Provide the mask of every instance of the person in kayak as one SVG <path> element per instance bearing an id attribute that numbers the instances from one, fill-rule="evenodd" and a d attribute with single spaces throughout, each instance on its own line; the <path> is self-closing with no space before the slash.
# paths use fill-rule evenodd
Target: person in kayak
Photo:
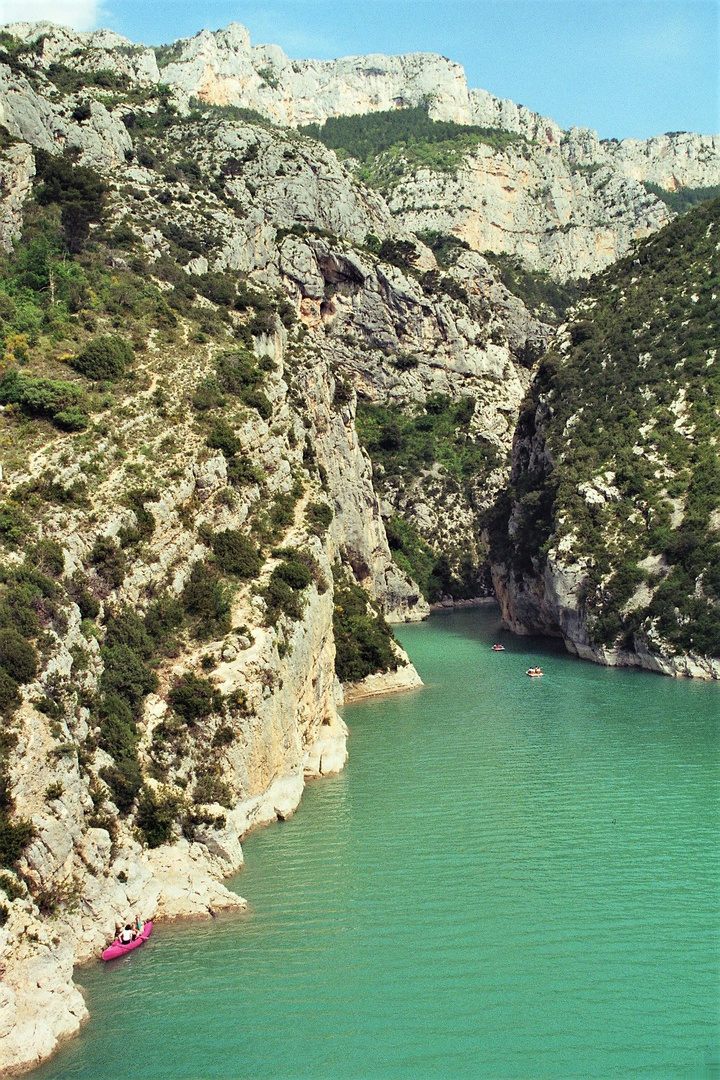
<path id="1" fill-rule="evenodd" d="M 126 945 L 131 943 L 137 937 L 130 924 L 126 924 L 125 928 L 121 932 L 118 939 L 121 944 Z"/>

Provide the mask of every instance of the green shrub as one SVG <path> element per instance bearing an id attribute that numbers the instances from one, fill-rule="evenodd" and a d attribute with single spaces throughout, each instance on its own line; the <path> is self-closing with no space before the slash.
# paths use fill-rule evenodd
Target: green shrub
<path id="1" fill-rule="evenodd" d="M 108 190 L 107 186 L 97 172 L 91 167 L 74 165 L 69 158 L 59 154 L 55 155 L 36 148 L 35 155 L 37 180 L 41 181 L 36 197 L 39 204 L 46 206 L 55 204 L 60 208 L 61 222 L 68 250 L 74 254 L 81 251 L 90 234 L 91 225 L 103 219 Z"/>
<path id="2" fill-rule="evenodd" d="M 33 417 L 45 417 L 64 430 L 81 430 L 88 425 L 88 417 L 82 406 L 86 402 L 82 389 L 71 382 L 44 378 L 31 378 L 10 368 L 0 381 L 0 404 L 14 404 L 19 406 L 26 415 Z"/>
<path id="3" fill-rule="evenodd" d="M 149 540 L 155 530 L 156 524 L 154 515 L 144 506 L 146 502 L 156 501 L 158 497 L 157 492 L 153 489 L 134 488 L 128 491 L 122 499 L 123 504 L 131 509 L 135 516 L 135 524 L 123 526 L 118 534 L 121 544 L 124 548 Z"/>
<path id="4" fill-rule="evenodd" d="M 0 504 L 0 540 L 11 547 L 17 547 L 30 531 L 30 522 L 20 509 L 20 508 L 11 503 Z"/>
<path id="5" fill-rule="evenodd" d="M 82 574 L 76 574 L 66 588 L 70 597 L 78 606 L 81 616 L 85 620 L 92 620 L 96 619 L 100 611 L 100 607 L 99 603 L 91 593 L 87 587 L 87 583 Z"/>
<path id="6" fill-rule="evenodd" d="M 25 892 L 24 888 L 10 874 L 0 874 L 0 887 L 4 892 L 8 900 L 11 902 L 24 896 Z"/>
<path id="7" fill-rule="evenodd" d="M 643 185 L 649 193 L 653 194 L 667 204 L 675 213 L 683 214 L 701 203 L 717 198 L 720 194 L 720 186 L 698 187 L 682 187 L 674 191 L 669 191 L 651 182 L 643 182 Z"/>
<path id="8" fill-rule="evenodd" d="M 118 762 L 123 759 L 135 759 L 136 746 L 139 740 L 139 734 L 132 709 L 126 700 L 115 693 L 106 693 L 98 711 L 100 730 L 100 746 Z"/>
<path id="9" fill-rule="evenodd" d="M 227 472 L 228 480 L 233 486 L 238 487 L 254 484 L 259 484 L 263 482 L 264 478 L 263 471 L 257 466 L 248 461 L 246 458 L 234 457 L 227 462 Z"/>
<path id="10" fill-rule="evenodd" d="M 4 669 L 0 668 L 0 716 L 8 716 L 20 703 L 19 687 L 17 681 L 12 678 Z"/>
<path id="11" fill-rule="evenodd" d="M 216 689 L 209 680 L 201 678 L 189 671 L 176 680 L 168 695 L 168 704 L 187 722 L 192 724 L 222 709 L 222 696 Z"/>
<path id="12" fill-rule="evenodd" d="M 231 808 L 234 803 L 230 786 L 219 777 L 219 768 L 215 766 L 209 766 L 198 770 L 196 783 L 192 795 L 193 801 L 197 804 L 205 804 L 218 803 L 227 808 Z"/>
<path id="13" fill-rule="evenodd" d="M 554 324 L 562 322 L 569 307 L 581 298 L 584 288 L 584 282 L 569 281 L 564 283 L 557 282 L 545 271 L 531 268 L 515 255 L 485 251 L 484 256 L 495 269 L 501 281 L 511 293 L 519 297 L 532 312 L 545 321 Z"/>
<path id="14" fill-rule="evenodd" d="M 419 365 L 419 361 L 416 355 L 405 353 L 399 353 L 393 361 L 393 365 L 398 371 L 403 372 L 417 368 Z"/>
<path id="15" fill-rule="evenodd" d="M 92 110 L 90 102 L 85 101 L 76 106 L 72 113 L 72 119 L 78 123 L 82 123 L 92 117 Z"/>
<path id="16" fill-rule="evenodd" d="M 441 464 L 447 474 L 458 482 L 487 477 L 502 461 L 495 446 L 483 438 L 467 432 L 475 407 L 475 399 L 466 395 L 454 403 L 444 394 L 429 394 L 424 405 L 398 406 L 377 406 L 362 402 L 358 407 L 356 423 L 360 439 L 374 462 L 382 466 L 382 473 L 374 478 L 381 491 L 386 478 L 417 477 L 437 463 Z"/>
<path id="17" fill-rule="evenodd" d="M 232 394 L 239 396 L 246 390 L 255 388 L 260 385 L 264 378 L 263 373 L 259 370 L 254 353 L 244 349 L 222 353 L 216 361 L 217 379 L 223 389 Z"/>
<path id="18" fill-rule="evenodd" d="M 307 504 L 305 514 L 306 522 L 310 531 L 316 535 L 322 537 L 330 526 L 334 516 L 334 511 L 328 504 L 311 502 Z"/>
<path id="19" fill-rule="evenodd" d="M 461 253 L 470 250 L 470 245 L 465 241 L 454 235 L 445 233 L 435 230 L 429 230 L 416 233 L 419 239 L 433 251 L 438 264 L 442 269 L 446 269 L 455 264 Z"/>
<path id="20" fill-rule="evenodd" d="M 147 786 L 141 790 L 137 815 L 137 824 L 149 848 L 156 848 L 170 840 L 172 835 L 172 827 L 182 806 L 182 799 L 173 792 L 157 794 Z"/>
<path id="21" fill-rule="evenodd" d="M 30 821 L 22 820 L 11 821 L 9 815 L 4 809 L 0 809 L 0 866 L 10 869 L 14 867 L 26 847 L 37 834 L 34 826 Z"/>
<path id="22" fill-rule="evenodd" d="M 389 180 L 396 182 L 407 172 L 422 166 L 438 169 L 454 169 L 460 162 L 464 154 L 479 144 L 489 145 L 499 151 L 513 145 L 524 145 L 524 137 L 499 129 L 464 125 L 449 121 L 435 121 L 430 118 L 426 103 L 413 107 L 374 112 L 369 114 L 331 117 L 322 125 L 312 124 L 300 129 L 305 134 L 318 139 L 332 149 L 343 151 L 367 165 L 360 174 L 365 181 L 385 189 Z"/>
<path id="23" fill-rule="evenodd" d="M 185 612 L 195 620 L 195 632 L 197 637 L 204 640 L 214 637 L 218 638 L 223 636 L 231 629 L 230 610 L 230 594 L 228 588 L 222 581 L 216 568 L 209 566 L 205 563 L 198 561 L 193 565 L 181 598 Z"/>
<path id="24" fill-rule="evenodd" d="M 282 614 L 293 620 L 301 619 L 303 613 L 304 601 L 300 594 L 315 580 L 319 591 L 323 592 L 326 587 L 319 565 L 311 554 L 293 548 L 275 549 L 273 554 L 283 560 L 273 570 L 267 585 L 260 591 L 266 603 L 265 624 L 274 627 Z"/>
<path id="25" fill-rule="evenodd" d="M 367 593 L 359 586 L 352 582 L 343 570 L 334 571 L 335 583 L 333 624 L 336 648 L 335 670 L 341 682 L 359 681 L 374 672 L 396 670 L 398 666 L 398 660 L 392 645 L 394 638 L 391 629 L 382 615 L 371 604 Z"/>
<path id="26" fill-rule="evenodd" d="M 158 686 L 157 676 L 132 649 L 125 645 L 118 645 L 111 648 L 103 648 L 101 652 L 104 664 L 104 670 L 100 681 L 101 689 L 107 694 L 115 694 L 126 701 L 134 713 L 139 713 L 145 695 L 155 691 Z"/>
<path id="27" fill-rule="evenodd" d="M 227 400 L 219 383 L 216 378 L 207 378 L 198 383 L 192 398 L 192 404 L 195 409 L 199 411 L 204 411 L 224 407 Z"/>
<path id="28" fill-rule="evenodd" d="M 0 630 L 0 667 L 14 680 L 19 684 L 27 683 L 36 677 L 38 666 L 38 656 L 34 646 L 15 630 L 9 628 Z"/>
<path id="29" fill-rule="evenodd" d="M 242 391 L 241 398 L 242 402 L 249 407 L 253 408 L 258 412 L 262 419 L 267 420 L 271 417 L 273 412 L 272 405 L 268 397 L 261 391 L 252 388 Z"/>
<path id="30" fill-rule="evenodd" d="M 301 591 L 307 587 L 312 580 L 312 575 L 310 569 L 303 563 L 296 559 L 285 560 L 273 569 L 270 579 L 284 582 L 290 586 L 293 590 Z"/>
<path id="31" fill-rule="evenodd" d="M 221 725 L 216 731 L 213 736 L 212 743 L 213 747 L 219 748 L 226 747 L 232 744 L 235 739 L 235 735 L 231 727 L 227 725 Z"/>
<path id="32" fill-rule="evenodd" d="M 0 626 L 15 630 L 27 638 L 36 636 L 40 628 L 40 621 L 38 615 L 39 602 L 42 597 L 42 592 L 32 581 L 9 581 L 0 602 Z"/>
<path id="33" fill-rule="evenodd" d="M 173 632 L 181 627 L 184 621 L 184 611 L 182 602 L 177 598 L 165 593 L 153 601 L 148 607 L 144 621 L 144 628 L 156 645 L 165 641 L 171 636 Z"/>
<path id="34" fill-rule="evenodd" d="M 89 562 L 108 583 L 117 589 L 122 583 L 126 573 L 127 560 L 124 554 L 113 539 L 106 537 L 98 537 L 89 555 Z"/>
<path id="35" fill-rule="evenodd" d="M 54 577 L 60 576 L 64 568 L 64 555 L 62 547 L 56 542 L 51 540 L 41 540 L 30 550 L 30 558 L 41 571 Z"/>
<path id="36" fill-rule="evenodd" d="M 88 343 L 85 347 L 71 362 L 73 367 L 88 378 L 96 381 L 107 380 L 113 380 L 121 377 L 134 362 L 134 353 L 128 342 L 118 336 L 99 336 Z"/>
<path id="37" fill-rule="evenodd" d="M 210 448 L 221 450 L 226 457 L 231 458 L 241 450 L 241 443 L 228 423 L 223 420 L 216 420 L 209 431 L 206 441 Z"/>
<path id="38" fill-rule="evenodd" d="M 121 814 L 126 814 L 131 811 L 142 786 L 142 774 L 137 760 L 128 757 L 122 759 L 113 766 L 101 770 L 101 777 L 111 790 L 113 800 Z"/>
<path id="39" fill-rule="evenodd" d="M 212 538 L 212 548 L 218 566 L 225 572 L 235 574 L 243 579 L 252 579 L 257 577 L 262 567 L 262 560 L 259 549 L 249 538 L 235 530 L 227 530 L 214 534 Z"/>
<path id="40" fill-rule="evenodd" d="M 297 591 L 279 577 L 271 576 L 270 580 L 261 592 L 266 604 L 265 625 L 270 626 L 275 626 L 282 614 L 293 620 L 298 620 L 302 617 L 303 609 L 302 601 Z"/>
<path id="41" fill-rule="evenodd" d="M 121 645 L 129 648 L 143 659 L 149 659 L 153 653 L 153 643 L 146 629 L 144 621 L 132 607 L 126 605 L 115 608 L 109 609 L 106 615 L 106 629 L 105 648 L 113 648 Z"/>

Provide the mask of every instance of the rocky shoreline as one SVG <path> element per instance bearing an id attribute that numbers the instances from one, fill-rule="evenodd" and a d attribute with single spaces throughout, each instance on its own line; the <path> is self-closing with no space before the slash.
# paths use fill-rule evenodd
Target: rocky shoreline
<path id="1" fill-rule="evenodd" d="M 321 726 L 316 738 L 305 754 L 302 767 L 278 776 L 260 795 L 244 800 L 226 814 L 226 826 L 201 844 L 182 839 L 149 852 L 130 839 L 122 848 L 122 866 L 112 866 L 116 874 L 125 876 L 124 909 L 108 889 L 103 890 L 97 881 L 97 894 L 83 898 L 92 911 L 104 907 L 112 918 L 99 918 L 83 929 L 70 916 L 52 924 L 33 917 L 27 904 L 24 944 L 16 953 L 12 967 L 5 970 L 0 991 L 0 1058 L 3 1076 L 27 1073 L 55 1054 L 67 1040 L 75 1036 L 90 1016 L 81 990 L 73 981 L 73 967 L 97 961 L 118 920 L 137 917 L 159 921 L 213 917 L 221 912 L 238 913 L 248 910 L 247 900 L 226 888 L 222 879 L 235 875 L 244 864 L 241 842 L 252 830 L 292 817 L 300 802 L 306 781 L 340 773 L 347 759 L 347 726 L 337 714 Z M 423 683 L 412 664 L 407 663 L 395 672 L 376 675 L 344 688 L 346 701 L 422 687 Z M 83 856 L 100 871 L 109 839 L 103 829 L 89 829 L 84 839 Z"/>
<path id="2" fill-rule="evenodd" d="M 28 911 L 22 941 L 5 973 L 0 991 L 0 1057 L 3 1075 L 26 1073 L 54 1054 L 63 1042 L 77 1034 L 89 1014 L 82 994 L 73 981 L 73 966 L 98 960 L 99 953 L 113 935 L 115 922 L 137 917 L 161 921 L 212 916 L 221 911 L 245 911 L 247 900 L 228 890 L 221 881 L 239 871 L 244 863 L 241 841 L 251 830 L 291 816 L 299 804 L 305 782 L 304 772 L 292 772 L 276 779 L 262 795 L 245 801 L 227 814 L 227 825 L 211 846 L 182 839 L 150 852 L 131 842 L 123 848 L 122 866 L 112 868 L 126 879 L 127 898 L 134 897 L 134 903 L 120 911 L 109 881 L 103 889 L 98 880 L 96 895 L 84 897 L 85 905 L 98 912 L 98 918 L 83 932 L 70 917 L 54 924 L 37 920 Z M 322 746 L 308 763 L 307 778 L 341 769 L 345 758 L 345 728 L 340 720 L 331 734 L 321 736 Z M 84 849 L 95 843 L 99 848 L 107 840 L 103 830 L 88 830 Z M 99 909 L 106 908 L 109 918 Z M 316 771 L 318 765 L 327 771 Z"/>

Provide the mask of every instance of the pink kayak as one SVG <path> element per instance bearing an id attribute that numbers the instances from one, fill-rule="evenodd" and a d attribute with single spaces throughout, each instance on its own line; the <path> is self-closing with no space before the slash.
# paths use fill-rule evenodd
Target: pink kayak
<path id="1" fill-rule="evenodd" d="M 117 958 L 137 948 L 143 944 L 151 934 L 153 925 L 152 921 L 148 921 L 144 926 L 142 930 L 135 939 L 126 944 L 122 944 L 117 938 L 102 954 L 102 960 L 107 961 Z"/>

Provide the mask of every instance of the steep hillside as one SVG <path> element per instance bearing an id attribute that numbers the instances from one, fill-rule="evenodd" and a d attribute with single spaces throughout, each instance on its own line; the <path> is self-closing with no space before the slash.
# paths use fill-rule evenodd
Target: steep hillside
<path id="1" fill-rule="evenodd" d="M 720 378 L 718 370 L 720 267 L 720 199 L 686 213 L 595 281 L 542 363 L 522 410 L 514 445 L 510 495 L 497 510 L 491 528 L 493 575 L 506 622 L 517 631 L 561 635 L 572 652 L 609 664 L 637 664 L 668 673 L 720 677 Z"/>
<path id="2" fill-rule="evenodd" d="M 439 266 L 431 248 L 397 228 L 381 196 L 357 184 L 333 154 L 316 141 L 243 110 L 207 106 L 182 114 L 162 87 L 47 61 L 47 72 L 33 69 L 31 56 L 8 40 L 2 140 L 4 248 L 0 286 L 0 465 L 0 707 L 3 733 L 0 745 L 0 1062 L 21 1069 L 50 1054 L 60 1038 L 76 1031 L 86 1009 L 72 981 L 72 964 L 96 955 L 120 919 L 202 913 L 242 903 L 219 883 L 242 864 L 241 838 L 250 827 L 293 813 L 306 779 L 342 768 L 346 733 L 338 712 L 342 681 L 353 693 L 417 685 L 418 677 L 393 639 L 387 620 L 422 618 L 428 609 L 416 586 L 392 557 L 368 458 L 354 428 L 358 390 L 365 410 L 413 401 L 418 411 L 461 397 L 468 461 L 508 459 L 516 413 L 549 332 L 505 287 L 483 257 L 463 249 L 451 265 Z"/>
<path id="3" fill-rule="evenodd" d="M 653 142 L 654 150 L 636 143 L 632 154 L 621 149 L 626 144 L 599 141 L 592 131 L 580 130 L 526 134 L 531 129 L 517 124 L 514 129 L 468 125 L 433 119 L 428 105 L 336 118 L 302 129 L 357 162 L 356 175 L 385 195 L 394 217 L 412 231 L 450 233 L 476 251 L 514 254 L 529 270 L 544 271 L 560 281 L 588 276 L 624 255 L 634 241 L 653 232 L 671 219 L 669 210 L 686 209 L 700 197 L 710 198 L 715 188 L 694 186 L 720 182 L 720 159 L 715 141 L 691 136 L 667 136 Z M 655 152 L 665 164 L 656 170 L 649 166 Z"/>
<path id="4" fill-rule="evenodd" d="M 565 132 L 553 121 L 480 90 L 469 90 L 462 67 L 434 54 L 350 57 L 334 61 L 290 60 L 278 46 L 251 46 L 248 30 L 237 24 L 152 50 L 105 31 L 80 35 L 41 23 L 12 25 L 4 55 L 10 69 L 0 81 L 0 111 L 12 133 L 32 140 L 41 125 L 29 113 L 24 81 L 49 77 L 63 96 L 95 83 L 94 97 L 115 112 L 119 92 L 133 86 L 136 96 L 161 85 L 182 113 L 200 104 L 250 109 L 272 121 L 286 126 L 322 125 L 337 118 L 375 120 L 382 126 L 397 124 L 394 114 L 407 113 L 402 122 L 413 125 L 412 113 L 427 111 L 428 120 L 449 125 L 442 139 L 427 134 L 400 135 L 393 143 L 364 153 L 360 175 L 382 189 L 399 224 L 412 231 L 434 230 L 457 235 L 478 252 L 506 253 L 522 258 L 531 269 L 547 271 L 560 280 L 590 276 L 627 252 L 632 243 L 665 224 L 673 216 L 656 191 L 707 188 L 720 184 L 720 147 L 716 138 L 676 132 L 647 140 L 599 141 L 595 133 L 578 127 Z M 54 121 L 59 135 L 74 113 L 74 105 Z M 354 151 L 336 137 L 329 145 Z M 122 131 L 118 131 L 117 147 L 122 153 Z M 101 123 L 94 110 L 90 125 Z"/>

